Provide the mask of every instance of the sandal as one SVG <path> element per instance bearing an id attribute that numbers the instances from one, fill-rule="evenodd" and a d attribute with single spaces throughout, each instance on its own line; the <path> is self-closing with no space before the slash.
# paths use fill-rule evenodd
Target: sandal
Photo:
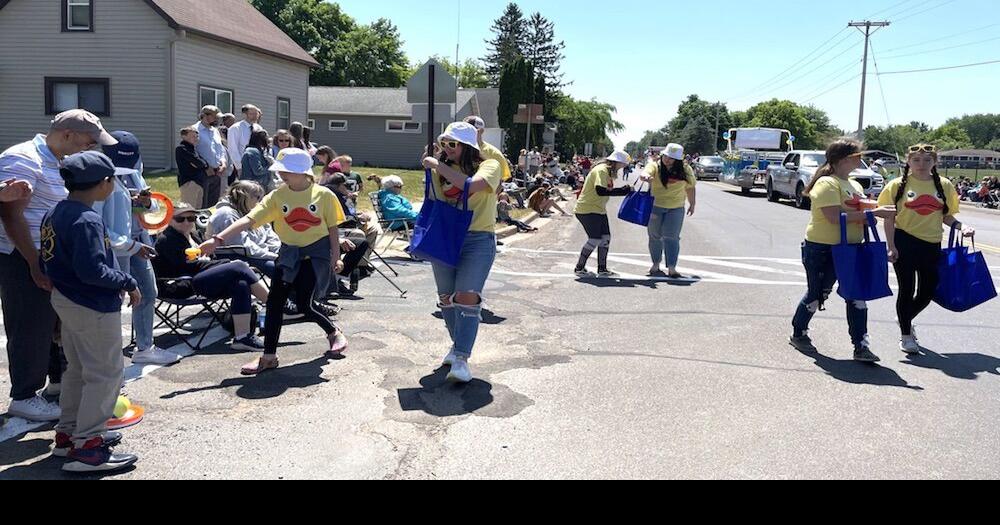
<path id="1" fill-rule="evenodd" d="M 335 333 L 330 335 L 328 338 L 330 344 L 330 348 L 326 353 L 326 357 L 333 359 L 343 359 L 343 353 L 348 349 L 348 340 L 342 331 L 338 331 Z"/>
<path id="2" fill-rule="evenodd" d="M 268 370 L 278 369 L 279 365 L 279 361 L 277 357 L 269 359 L 264 357 L 260 357 L 242 367 L 241 371 L 241 375 L 248 376 L 256 376 Z"/>

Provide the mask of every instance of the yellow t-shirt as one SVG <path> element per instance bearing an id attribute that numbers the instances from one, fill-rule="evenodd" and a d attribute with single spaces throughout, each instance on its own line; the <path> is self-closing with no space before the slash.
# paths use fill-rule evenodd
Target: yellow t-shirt
<path id="1" fill-rule="evenodd" d="M 660 179 L 661 162 L 650 163 L 645 169 L 644 172 L 653 178 L 650 182 L 652 193 L 655 199 L 654 206 L 659 208 L 668 209 L 684 208 L 687 198 L 687 190 L 694 189 L 697 182 L 692 168 L 686 164 L 684 166 L 686 180 L 670 180 L 665 188 Z"/>
<path id="2" fill-rule="evenodd" d="M 481 147 L 481 155 L 484 160 L 495 160 L 500 163 L 502 171 L 502 180 L 507 181 L 513 178 L 508 161 L 501 150 L 488 143 L 483 143 Z"/>
<path id="3" fill-rule="evenodd" d="M 612 189 L 612 180 L 609 168 L 607 164 L 600 164 L 592 169 L 586 178 L 585 182 L 575 209 L 575 214 L 594 214 L 607 215 L 607 207 L 610 197 L 597 195 L 596 188 L 601 187 Z"/>
<path id="4" fill-rule="evenodd" d="M 853 180 L 844 180 L 834 176 L 826 176 L 819 180 L 809 195 L 811 200 L 811 219 L 806 234 L 806 240 L 815 243 L 829 245 L 836 245 L 841 243 L 841 234 L 839 221 L 831 224 L 821 210 L 825 208 L 837 206 L 844 212 L 861 211 L 861 202 L 864 198 L 864 189 L 859 183 Z M 848 223 L 848 243 L 859 243 L 863 240 L 864 232 L 864 225 L 860 223 Z"/>
<path id="5" fill-rule="evenodd" d="M 256 227 L 273 222 L 275 232 L 284 244 L 297 247 L 307 247 L 329 235 L 329 230 L 346 221 L 345 215 L 336 196 L 328 189 L 313 183 L 307 190 L 297 192 L 290 189 L 287 185 L 283 185 L 265 197 L 248 215 Z"/>
<path id="6" fill-rule="evenodd" d="M 482 191 L 475 193 L 469 197 L 469 210 L 473 211 L 474 215 L 469 231 L 474 232 L 495 232 L 498 200 L 496 190 L 500 185 L 503 172 L 500 162 L 490 159 L 481 163 L 475 176 L 484 177 L 492 191 Z M 458 208 L 462 208 L 463 187 L 453 185 L 435 172 L 433 178 L 438 199 Z"/>
<path id="7" fill-rule="evenodd" d="M 945 195 L 940 195 L 933 180 L 922 181 L 910 176 L 907 182 L 906 191 L 901 201 L 895 201 L 903 179 L 898 178 L 888 183 L 878 200 L 880 206 L 897 205 L 896 227 L 917 238 L 930 243 L 940 244 L 943 239 L 944 203 L 947 202 L 949 216 L 960 213 L 960 198 L 952 182 L 942 177 L 941 182 Z"/>

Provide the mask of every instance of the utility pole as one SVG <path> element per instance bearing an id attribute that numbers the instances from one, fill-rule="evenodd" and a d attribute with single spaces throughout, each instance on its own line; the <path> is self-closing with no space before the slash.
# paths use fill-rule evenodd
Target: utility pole
<path id="1" fill-rule="evenodd" d="M 890 21 L 875 22 L 867 21 L 863 22 L 852 22 L 847 26 L 856 28 L 865 35 L 865 42 L 860 107 L 858 128 L 857 135 L 859 140 L 863 138 L 866 89 L 868 63 L 869 45 L 870 37 L 881 28 L 890 26 Z"/>
<path id="2" fill-rule="evenodd" d="M 719 150 L 718 146 L 719 144 L 720 132 L 720 116 L 721 102 L 716 102 L 716 112 L 714 142 L 714 150 L 711 155 L 717 154 Z"/>

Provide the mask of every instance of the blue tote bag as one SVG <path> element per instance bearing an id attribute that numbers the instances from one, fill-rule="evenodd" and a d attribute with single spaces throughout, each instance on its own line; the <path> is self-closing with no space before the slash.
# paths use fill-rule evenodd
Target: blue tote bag
<path id="1" fill-rule="evenodd" d="M 889 285 L 889 268 L 887 244 L 882 242 L 877 231 L 877 224 L 874 214 L 866 211 L 865 242 L 858 244 L 848 244 L 846 213 L 840 216 L 841 236 L 841 244 L 833 247 L 833 254 L 837 278 L 839 283 L 838 294 L 847 301 L 871 301 L 888 297 L 893 295 Z M 870 240 L 869 231 L 874 235 L 874 243 Z"/>
<path id="2" fill-rule="evenodd" d="M 976 252 L 973 240 L 973 252 L 970 252 L 968 247 L 964 246 L 964 239 L 959 233 L 956 241 L 957 228 L 953 226 L 951 231 L 948 248 L 943 250 L 942 257 L 939 266 L 940 282 L 935 295 L 935 302 L 945 309 L 955 312 L 966 312 L 997 297 L 997 291 L 986 261 L 981 252 Z"/>
<path id="3" fill-rule="evenodd" d="M 655 200 L 650 189 L 648 192 L 637 191 L 626 196 L 620 207 L 618 218 L 626 222 L 642 226 L 648 226 L 650 221 Z"/>
<path id="4" fill-rule="evenodd" d="M 412 240 L 408 251 L 417 258 L 454 268 L 458 265 L 464 243 L 473 220 L 474 213 L 468 209 L 469 190 L 472 178 L 467 178 L 464 188 L 461 208 L 455 207 L 444 201 L 439 201 L 432 183 L 432 170 L 426 170 L 425 183 L 425 199 L 415 224 Z"/>

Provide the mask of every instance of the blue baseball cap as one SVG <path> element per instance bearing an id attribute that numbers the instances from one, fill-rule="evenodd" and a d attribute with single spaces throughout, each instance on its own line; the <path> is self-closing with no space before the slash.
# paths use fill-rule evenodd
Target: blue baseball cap
<path id="1" fill-rule="evenodd" d="M 117 144 L 102 147 L 104 154 L 108 156 L 116 167 L 128 169 L 136 169 L 141 159 L 139 141 L 133 134 L 126 131 L 116 131 L 111 133 L 111 136 L 117 140 Z"/>
<path id="2" fill-rule="evenodd" d="M 60 174 L 66 182 L 77 184 L 91 184 L 104 181 L 115 176 L 115 167 L 110 158 L 100 152 L 94 151 L 86 151 L 64 158 Z"/>

